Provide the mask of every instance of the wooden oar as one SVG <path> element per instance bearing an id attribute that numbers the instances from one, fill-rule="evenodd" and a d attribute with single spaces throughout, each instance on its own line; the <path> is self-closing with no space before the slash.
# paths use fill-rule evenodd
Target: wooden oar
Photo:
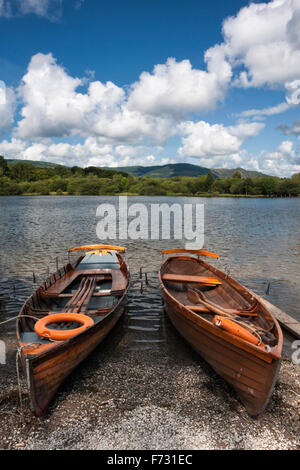
<path id="1" fill-rule="evenodd" d="M 161 251 L 163 255 L 164 254 L 168 254 L 185 253 L 195 254 L 199 256 L 202 255 L 215 258 L 218 259 L 219 257 L 219 255 L 205 250 L 191 249 L 182 248 L 176 249 L 166 249 Z"/>
<path id="2" fill-rule="evenodd" d="M 188 293 L 188 299 L 195 303 L 200 303 L 205 306 L 208 310 L 212 312 L 220 315 L 224 315 L 229 317 L 234 318 L 238 315 L 241 316 L 257 316 L 257 313 L 252 312 L 248 312 L 240 310 L 228 309 L 223 309 L 220 307 L 201 298 L 202 293 L 199 292 L 189 288 Z M 191 308 L 191 305 L 187 307 Z"/>
<path id="3" fill-rule="evenodd" d="M 184 283 L 194 283 L 204 285 L 215 286 L 220 285 L 223 283 L 216 278 L 207 276 L 191 275 L 175 274 L 169 273 L 165 273 L 162 277 L 163 280 L 166 281 Z"/>
<path id="4" fill-rule="evenodd" d="M 216 314 L 230 317 L 231 318 L 235 318 L 235 316 L 230 313 L 225 311 L 218 307 L 213 306 L 207 302 L 201 299 L 199 293 L 189 288 L 188 293 L 188 299 L 195 303 L 200 303 L 205 306 L 208 310 Z"/>
<path id="5" fill-rule="evenodd" d="M 254 305 L 244 309 L 223 309 L 218 305 L 213 302 L 209 301 L 208 301 L 203 292 L 198 290 L 199 289 L 195 289 L 195 290 L 199 295 L 201 299 L 208 303 L 212 306 L 218 308 L 220 308 L 226 312 L 236 315 L 243 316 L 249 316 L 256 317 L 257 315 L 257 311 L 259 306 L 257 300 Z"/>

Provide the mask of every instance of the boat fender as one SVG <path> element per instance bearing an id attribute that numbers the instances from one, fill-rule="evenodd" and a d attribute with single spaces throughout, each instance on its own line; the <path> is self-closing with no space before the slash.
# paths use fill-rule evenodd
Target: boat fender
<path id="1" fill-rule="evenodd" d="M 245 340 L 253 344 L 258 345 L 262 344 L 259 338 L 255 336 L 255 335 L 251 333 L 244 327 L 240 325 L 236 322 L 226 317 L 220 316 L 221 315 L 216 315 L 213 320 L 214 325 L 223 329 L 228 332 Z"/>
<path id="2" fill-rule="evenodd" d="M 76 335 L 84 331 L 94 325 L 93 319 L 84 314 L 72 313 L 53 313 L 55 314 L 50 314 L 37 321 L 34 327 L 35 332 L 42 337 L 48 338 L 55 341 L 64 341 L 71 338 Z M 59 323 L 61 322 L 75 322 L 81 324 L 79 327 L 71 329 L 51 329 L 46 326 L 55 323 Z"/>

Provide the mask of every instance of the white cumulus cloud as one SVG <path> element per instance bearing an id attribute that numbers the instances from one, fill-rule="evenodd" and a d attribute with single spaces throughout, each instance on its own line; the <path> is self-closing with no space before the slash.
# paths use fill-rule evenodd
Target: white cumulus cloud
<path id="1" fill-rule="evenodd" d="M 12 126 L 14 118 L 15 102 L 15 95 L 14 91 L 10 88 L 6 86 L 4 82 L 0 80 L 0 136 Z"/>
<path id="2" fill-rule="evenodd" d="M 267 84 L 271 86 L 282 85 L 287 82 L 299 78 L 300 62 L 300 0 L 274 0 L 267 3 L 252 3 L 248 6 L 241 9 L 236 16 L 230 17 L 225 20 L 223 26 L 223 32 L 225 40 L 222 46 L 226 55 L 230 60 L 233 66 L 242 66 L 246 69 L 241 72 L 237 81 L 242 86 L 260 86 Z"/>
<path id="3" fill-rule="evenodd" d="M 241 123 L 234 126 L 225 126 L 221 124 L 210 124 L 204 121 L 194 122 L 191 121 L 182 123 L 178 126 L 179 132 L 183 135 L 182 140 L 182 144 L 178 151 L 180 156 L 186 156 L 204 158 L 210 157 L 223 156 L 230 154 L 237 154 L 246 138 L 255 136 L 264 128 L 264 124 L 255 122 L 253 123 Z"/>
<path id="4" fill-rule="evenodd" d="M 224 99 L 231 77 L 231 68 L 225 60 L 222 51 L 217 49 L 208 53 L 205 58 L 207 63 L 208 71 L 193 69 L 189 60 L 185 60 L 178 62 L 173 58 L 169 58 L 165 64 L 159 64 L 154 67 L 153 73 L 143 72 L 138 81 L 132 85 L 128 103 L 129 109 L 137 110 L 147 114 L 162 115 L 181 116 L 188 112 L 199 112 L 204 110 L 213 109 L 219 101 Z"/>
<path id="5" fill-rule="evenodd" d="M 74 165 L 83 167 L 90 166 L 106 166 L 110 167 L 134 165 L 144 165 L 159 164 L 160 160 L 160 154 L 164 148 L 159 146 L 153 147 L 154 146 L 132 145 L 119 145 L 103 144 L 100 138 L 91 136 L 86 138 L 83 142 L 72 143 L 68 142 L 61 142 L 55 143 L 50 139 L 42 139 L 39 141 L 33 141 L 16 138 L 10 140 L 4 140 L 0 142 L 0 155 L 4 155 L 8 159 L 17 159 L 39 161 L 50 161 L 54 163 L 72 166 Z"/>
<path id="6" fill-rule="evenodd" d="M 294 143 L 288 140 L 280 143 L 277 149 L 273 152 L 263 150 L 257 158 L 256 158 L 259 168 L 267 173 L 267 174 L 276 175 L 280 177 L 300 172 L 300 158 L 299 154 L 295 151 L 294 147 Z"/>
<path id="7" fill-rule="evenodd" d="M 15 135 L 21 138 L 59 137 L 79 135 L 85 137 L 91 135 L 101 137 L 103 142 L 117 142 L 140 141 L 146 138 L 161 142 L 165 141 L 173 132 L 170 120 L 162 117 L 143 114 L 137 110 L 129 109 L 127 105 L 127 98 L 124 90 L 111 82 L 104 84 L 99 81 L 94 81 L 89 83 L 86 91 L 82 90 L 88 80 L 71 77 L 62 66 L 58 65 L 52 54 L 39 54 L 32 57 L 19 89 L 19 95 L 24 104 L 21 110 L 22 119 L 18 123 Z M 81 91 L 77 90 L 82 87 Z"/>
<path id="8" fill-rule="evenodd" d="M 0 142 L 0 152 L 8 157 L 51 161 L 84 166 L 88 164 L 114 166 L 118 164 L 147 164 L 189 157 L 197 158 L 199 164 L 211 167 L 245 166 L 268 171 L 275 162 L 281 172 L 290 172 L 297 167 L 300 160 L 291 140 L 284 140 L 274 152 L 263 151 L 256 157 L 248 154 L 242 147 L 246 139 L 257 136 L 266 124 L 257 121 L 269 116 L 284 112 L 300 103 L 300 0 L 273 0 L 266 3 L 251 3 L 223 22 L 223 42 L 208 49 L 204 55 L 205 67 L 201 69 L 195 68 L 188 59 L 179 61 L 170 57 L 165 63 L 154 65 L 152 72 L 143 72 L 137 80 L 127 87 L 120 87 L 110 81 L 103 83 L 95 78 L 91 71 L 84 77 L 73 77 L 51 54 L 38 53 L 32 57 L 18 89 L 14 91 L 0 82 L 0 134 L 12 128 L 15 108 L 18 102 L 19 118 L 12 131 L 12 139 Z M 253 122 L 240 122 L 232 126 L 205 122 L 201 113 L 215 109 L 219 103 L 225 101 L 230 86 L 246 87 L 266 87 L 286 89 L 286 102 L 260 109 L 253 108 L 240 113 L 239 118 L 251 118 Z M 0 16 L 5 17 L 33 14 L 50 19 L 61 12 L 62 0 L 0 0 Z M 182 139 L 176 157 L 164 160 L 163 151 L 170 138 L 176 136 Z M 299 120 L 290 127 L 283 125 L 279 126 L 284 133 L 299 137 Z M 77 0 L 72 3 L 78 9 L 84 1 Z"/>

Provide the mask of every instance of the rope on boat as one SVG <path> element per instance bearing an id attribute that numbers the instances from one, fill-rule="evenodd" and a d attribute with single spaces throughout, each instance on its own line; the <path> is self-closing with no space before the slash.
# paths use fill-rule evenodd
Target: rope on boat
<path id="1" fill-rule="evenodd" d="M 39 318 L 29 315 L 18 315 L 14 317 L 12 317 L 4 321 L 0 322 L 0 325 L 7 323 L 11 321 L 20 319 L 26 317 L 36 320 L 39 320 Z"/>
<path id="2" fill-rule="evenodd" d="M 228 318 L 234 322 L 245 327 L 245 328 L 249 330 L 256 336 L 259 341 L 259 345 L 263 342 L 261 334 L 262 335 L 267 335 L 265 336 L 271 335 L 269 331 L 261 327 L 257 326 L 256 327 L 248 322 L 243 320 L 242 319 L 238 317 L 238 313 L 233 315 L 237 315 L 233 319 L 232 314 L 230 314 L 219 307 L 218 308 L 223 311 L 222 316 Z M 206 304 L 210 304 L 205 297 L 205 296 L 203 292 L 199 292 L 199 289 L 195 291 L 199 294 L 200 298 L 204 297 Z"/>
<path id="3" fill-rule="evenodd" d="M 19 316 L 20 315 L 13 317 L 12 317 L 4 321 L 0 322 L 0 325 L 7 323 L 13 320 L 16 320 Z"/>
<path id="4" fill-rule="evenodd" d="M 265 333 L 268 331 L 261 328 L 256 328 L 240 319 L 230 317 L 230 320 L 238 324 L 243 326 L 247 329 L 251 331 L 258 339 L 259 341 L 258 345 L 260 345 L 262 343 L 262 339 L 259 333 L 260 332 Z"/>

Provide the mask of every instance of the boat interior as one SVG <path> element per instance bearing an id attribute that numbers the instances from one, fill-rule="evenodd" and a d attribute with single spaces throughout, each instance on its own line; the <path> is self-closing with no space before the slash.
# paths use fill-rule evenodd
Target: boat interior
<path id="1" fill-rule="evenodd" d="M 272 347 L 276 345 L 278 341 L 278 332 L 273 318 L 251 293 L 233 280 L 229 280 L 225 274 L 218 270 L 213 266 L 199 259 L 192 256 L 174 256 L 167 259 L 162 268 L 161 273 L 162 282 L 169 293 L 180 304 L 188 308 L 207 321 L 213 323 L 214 317 L 218 312 L 222 315 L 222 312 L 229 315 L 242 325 L 247 325 L 258 333 L 263 343 Z"/>
<path id="2" fill-rule="evenodd" d="M 38 345 L 53 344 L 52 340 L 39 336 L 34 330 L 34 326 L 37 320 L 49 315 L 59 313 L 74 313 L 83 314 L 93 319 L 94 324 L 99 323 L 117 306 L 128 287 L 129 275 L 126 264 L 119 252 L 103 250 L 89 252 L 79 257 L 73 265 L 69 263 L 53 273 L 25 303 L 21 312 L 19 323 L 19 336 L 21 344 L 32 343 Z M 79 326 L 75 321 L 68 321 L 50 324 L 47 328 L 56 329 L 73 329 Z"/>

